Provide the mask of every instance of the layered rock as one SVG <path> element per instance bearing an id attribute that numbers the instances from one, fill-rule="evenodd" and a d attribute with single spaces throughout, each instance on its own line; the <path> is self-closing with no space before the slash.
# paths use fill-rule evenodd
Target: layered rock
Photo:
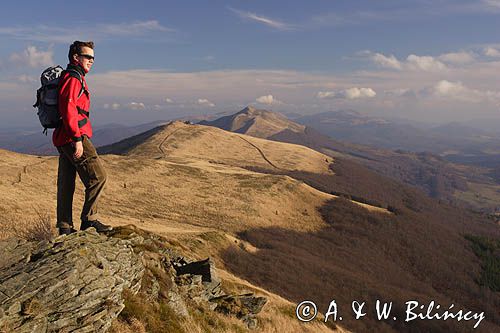
<path id="1" fill-rule="evenodd" d="M 0 260 L 0 328 L 5 331 L 26 332 L 71 332 L 106 331 L 124 306 L 122 296 L 124 288 L 138 292 L 144 269 L 139 256 L 133 252 L 131 241 L 98 235 L 92 227 L 91 230 L 57 238 L 49 242 L 28 242 L 14 238 L 0 242 L 0 252 L 4 254 Z"/>
<path id="2" fill-rule="evenodd" d="M 239 295 L 224 295 L 213 263 L 209 258 L 200 261 L 190 260 L 165 245 L 165 241 L 157 235 L 143 231 L 133 226 L 117 227 L 107 235 L 99 234 L 92 228 L 66 236 L 60 236 L 51 241 L 31 242 L 13 238 L 0 242 L 0 250 L 3 255 L 0 259 L 0 332 L 106 332 L 124 308 L 126 299 L 130 294 L 152 304 L 166 304 L 178 317 L 189 317 L 189 304 L 202 304 L 208 308 L 243 320 L 250 329 L 257 326 L 256 316 L 268 299 L 249 294 Z"/>

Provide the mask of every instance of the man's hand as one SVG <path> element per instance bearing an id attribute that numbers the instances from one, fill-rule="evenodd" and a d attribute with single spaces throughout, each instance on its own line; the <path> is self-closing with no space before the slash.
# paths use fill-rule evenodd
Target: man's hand
<path id="1" fill-rule="evenodd" d="M 79 159 L 83 154 L 83 146 L 82 141 L 78 141 L 74 143 L 75 151 L 73 155 L 75 159 Z"/>

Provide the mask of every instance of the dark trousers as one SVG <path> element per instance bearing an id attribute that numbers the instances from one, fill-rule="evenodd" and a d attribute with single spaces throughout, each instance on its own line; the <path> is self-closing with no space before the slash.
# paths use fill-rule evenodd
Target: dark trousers
<path id="1" fill-rule="evenodd" d="M 59 158 L 57 188 L 57 228 L 73 227 L 72 213 L 73 195 L 74 195 L 76 174 L 77 172 L 85 188 L 85 200 L 81 214 L 81 221 L 92 221 L 98 219 L 98 202 L 107 178 L 102 162 L 97 153 L 95 148 L 89 138 L 84 135 L 82 143 L 83 145 L 83 155 L 76 160 L 73 156 L 75 149 L 71 143 L 56 148 L 60 153 Z"/>

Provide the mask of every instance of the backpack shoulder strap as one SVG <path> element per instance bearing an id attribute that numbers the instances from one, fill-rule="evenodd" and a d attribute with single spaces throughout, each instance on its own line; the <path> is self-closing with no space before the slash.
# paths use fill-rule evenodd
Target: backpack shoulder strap
<path id="1" fill-rule="evenodd" d="M 79 72 L 78 72 L 75 70 L 70 69 L 68 70 L 64 70 L 65 73 L 66 71 L 69 75 L 69 76 L 77 78 L 80 82 L 82 86 L 82 87 L 78 96 L 79 99 L 85 91 L 85 87 L 83 81 L 83 79 Z"/>

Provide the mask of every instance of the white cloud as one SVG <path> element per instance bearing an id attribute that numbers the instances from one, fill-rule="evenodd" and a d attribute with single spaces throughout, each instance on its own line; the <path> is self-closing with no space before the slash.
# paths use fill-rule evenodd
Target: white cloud
<path id="1" fill-rule="evenodd" d="M 442 80 L 435 84 L 434 89 L 435 94 L 442 97 L 451 97 L 463 95 L 469 90 L 465 88 L 465 86 L 460 81 L 456 82 L 451 82 L 446 80 Z"/>
<path id="2" fill-rule="evenodd" d="M 207 99 L 203 98 L 200 98 L 197 100 L 197 104 L 200 105 L 211 107 L 215 107 L 215 104 L 211 102 Z"/>
<path id="3" fill-rule="evenodd" d="M 50 47 L 47 51 L 38 50 L 35 46 L 28 46 L 25 50 L 19 53 L 14 53 L 10 55 L 9 61 L 19 66 L 27 66 L 35 68 L 45 66 L 50 66 L 54 64 L 53 55 L 53 51 Z"/>
<path id="4" fill-rule="evenodd" d="M 293 26 L 284 22 L 274 19 L 269 18 L 264 16 L 258 15 L 255 13 L 247 12 L 231 8 L 228 8 L 242 18 L 252 20 L 256 22 L 261 23 L 268 26 L 278 30 L 286 31 L 287 30 L 294 30 L 297 29 Z"/>
<path id="5" fill-rule="evenodd" d="M 414 69 L 428 71 L 440 71 L 446 69 L 446 65 L 440 61 L 431 56 L 419 56 L 412 54 L 407 57 L 407 64 L 409 68 Z"/>
<path id="6" fill-rule="evenodd" d="M 444 62 L 454 64 L 465 64 L 473 62 L 475 60 L 475 56 L 474 54 L 470 52 L 461 51 L 459 52 L 455 52 L 443 54 L 438 57 L 438 59 Z"/>
<path id="7" fill-rule="evenodd" d="M 371 88 L 361 88 L 354 87 L 346 89 L 337 91 L 321 91 L 317 93 L 317 97 L 321 99 L 335 98 L 342 99 L 346 99 L 350 100 L 362 98 L 371 98 L 376 96 L 376 92 Z"/>
<path id="8" fill-rule="evenodd" d="M 283 104 L 284 103 L 273 97 L 275 96 L 272 95 L 264 95 L 257 98 L 256 99 L 257 102 L 262 104 L 271 105 Z"/>
<path id="9" fill-rule="evenodd" d="M 490 47 L 485 47 L 483 51 L 486 56 L 491 57 L 500 57 L 500 50 L 496 49 L 498 48 Z"/>
<path id="10" fill-rule="evenodd" d="M 110 104 L 108 103 L 104 104 L 103 107 L 105 109 L 117 110 L 121 109 L 136 110 L 144 110 L 146 109 L 146 105 L 142 102 L 137 102 L 133 101 L 128 103 L 123 104 L 117 103 L 115 102 Z"/>
<path id="11" fill-rule="evenodd" d="M 323 92 L 321 91 L 317 93 L 317 97 L 322 99 L 325 98 L 334 98 L 336 94 L 335 92 L 331 91 L 327 91 Z"/>
<path id="12" fill-rule="evenodd" d="M 162 25 L 156 20 L 151 20 L 147 21 L 140 21 L 117 23 L 105 23 L 89 25 L 77 25 L 68 27 L 43 25 L 34 26 L 0 27 L 0 34 L 11 38 L 25 40 L 43 42 L 66 43 L 70 43 L 76 40 L 92 40 L 97 41 L 105 39 L 123 37 L 127 38 L 144 36 L 154 34 L 164 37 L 166 33 L 175 32 L 175 30 Z"/>
<path id="13" fill-rule="evenodd" d="M 406 59 L 406 61 L 400 61 L 393 55 L 386 56 L 386 55 L 365 50 L 355 53 L 360 56 L 367 57 L 379 67 L 399 70 L 430 71 L 442 71 L 447 69 L 447 67 L 442 61 L 449 62 L 447 63 L 461 64 L 473 61 L 474 57 L 470 53 L 462 52 L 443 54 L 437 58 L 430 56 L 419 56 L 411 53 Z"/>
<path id="14" fill-rule="evenodd" d="M 460 101 L 474 103 L 478 103 L 486 101 L 494 103 L 500 106 L 500 91 L 494 91 L 488 90 L 484 91 L 467 87 L 460 81 L 453 82 L 445 80 L 441 80 L 435 84 L 432 88 L 426 90 L 432 92 L 434 96 L 444 98 L 449 98 L 454 99 Z"/>
<path id="15" fill-rule="evenodd" d="M 402 67 L 401 63 L 394 55 L 386 56 L 382 54 L 378 53 L 375 53 L 371 55 L 371 60 L 381 67 L 386 68 L 398 69 L 399 71 Z"/>
<path id="16" fill-rule="evenodd" d="M 205 99 L 218 102 L 216 107 L 230 109 L 241 103 L 248 104 L 250 97 L 256 98 L 272 92 L 273 100 L 277 96 L 286 101 L 286 109 L 304 113 L 307 107 L 297 108 L 292 105 L 312 105 L 321 101 L 321 107 L 338 108 L 354 103 L 361 109 L 377 110 L 381 113 L 398 112 L 398 116 L 432 120 L 442 116 L 441 120 L 452 115 L 460 114 L 465 120 L 473 108 L 477 116 L 498 113 L 498 108 L 492 103 L 494 94 L 485 94 L 484 100 L 476 99 L 481 106 L 477 107 L 469 103 L 463 103 L 455 98 L 446 98 L 433 94 L 425 96 L 420 93 L 425 87 L 432 87 L 438 82 L 444 79 L 450 82 L 462 81 L 464 85 L 485 92 L 493 90 L 500 86 L 500 61 L 477 61 L 465 66 L 451 66 L 445 71 L 432 71 L 414 70 L 404 66 L 400 71 L 386 69 L 355 71 L 344 74 L 333 74 L 288 70 L 223 70 L 192 72 L 171 72 L 164 70 L 133 70 L 92 73 L 89 78 L 92 91 L 98 92 L 103 101 L 127 101 L 131 96 L 135 96 L 145 103 L 146 107 L 164 103 L 165 108 L 170 112 L 182 110 L 180 104 L 184 104 L 183 112 L 197 112 L 201 109 L 196 100 Z M 377 94 L 373 97 L 347 99 L 368 94 L 348 92 L 332 97 L 335 93 L 353 87 L 370 89 Z M 384 92 L 401 88 L 408 89 L 407 95 L 404 91 L 389 94 Z M 394 101 L 394 107 L 391 111 L 388 106 L 381 103 L 386 100 Z M 174 104 L 166 104 L 163 99 L 173 97 Z M 331 97 L 323 99 L 318 98 L 318 91 L 322 92 L 322 97 Z M 0 90 L 0 98 L 9 97 Z M 168 107 L 175 104 L 176 108 Z"/>
<path id="17" fill-rule="evenodd" d="M 144 110 L 145 108 L 145 104 L 141 102 L 131 102 L 125 105 L 128 109 L 135 110 Z"/>
<path id="18" fill-rule="evenodd" d="M 170 104 L 174 102 L 173 101 L 171 98 L 165 98 L 164 100 L 165 102 Z"/>
<path id="19" fill-rule="evenodd" d="M 121 106 L 119 103 L 115 103 L 109 104 L 107 103 L 103 105 L 103 108 L 106 109 L 118 110 Z"/>

